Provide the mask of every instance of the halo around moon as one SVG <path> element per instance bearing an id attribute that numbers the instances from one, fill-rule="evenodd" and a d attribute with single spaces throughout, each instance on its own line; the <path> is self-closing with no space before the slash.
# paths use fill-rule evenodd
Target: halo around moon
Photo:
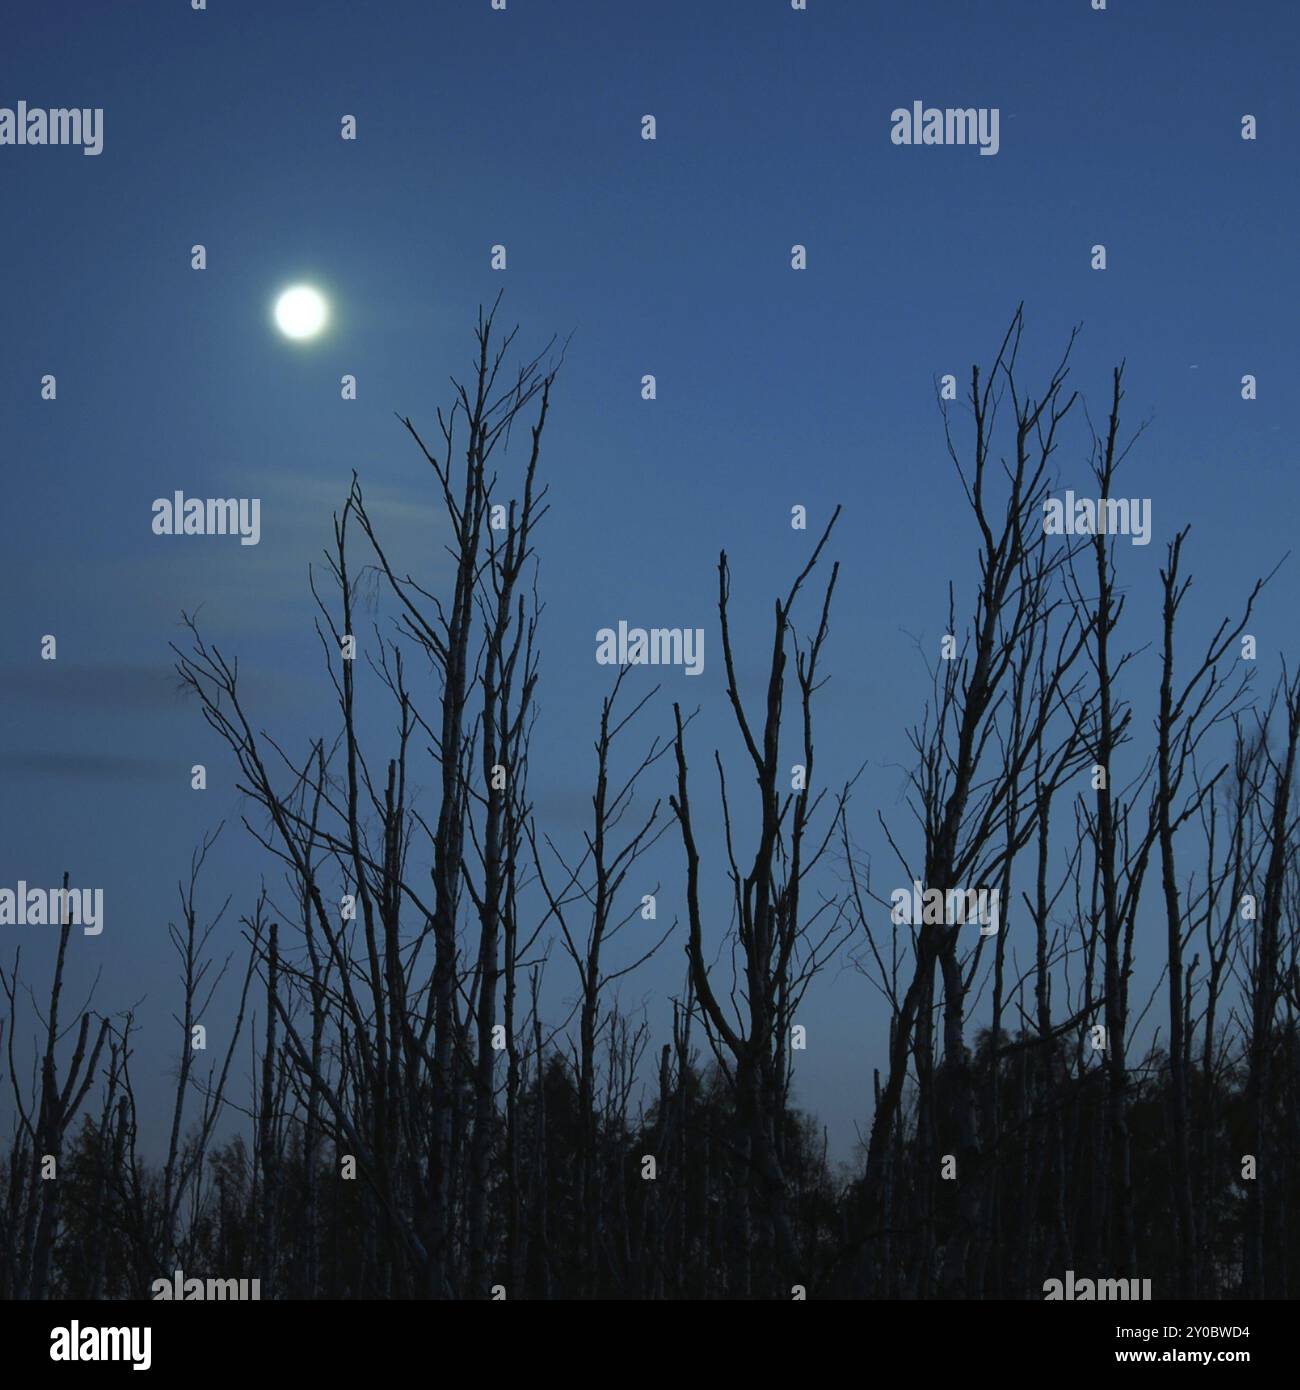
<path id="1" fill-rule="evenodd" d="M 276 300 L 274 311 L 275 321 L 281 332 L 291 339 L 302 340 L 316 336 L 324 326 L 328 317 L 328 307 L 322 294 L 313 287 L 306 285 L 295 285 L 282 292 Z"/>

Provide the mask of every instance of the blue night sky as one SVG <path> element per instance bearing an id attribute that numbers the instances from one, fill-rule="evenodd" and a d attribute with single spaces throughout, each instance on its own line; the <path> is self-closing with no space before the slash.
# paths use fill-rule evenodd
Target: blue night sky
<path id="1" fill-rule="evenodd" d="M 818 777 L 834 786 L 865 763 L 851 805 L 855 835 L 892 887 L 876 811 L 917 842 L 903 802 L 908 727 L 919 717 L 944 620 L 948 581 L 971 594 L 976 534 L 945 451 L 934 381 L 990 359 L 1018 302 L 1026 303 L 1025 383 L 1038 388 L 1081 321 L 1070 384 L 1104 417 L 1112 365 L 1127 358 L 1127 425 L 1150 421 L 1120 490 L 1153 499 L 1153 543 L 1120 548 L 1127 646 L 1158 639 L 1156 574 L 1173 531 L 1189 521 L 1187 643 L 1197 645 L 1292 546 L 1300 492 L 1287 426 L 1296 393 L 1297 33 L 1290 2 L 1036 0 L 814 0 L 799 14 L 784 0 L 508 0 L 282 3 L 170 0 L 117 6 L 79 1 L 14 9 L 0 60 L 0 105 L 104 107 L 104 152 L 2 146 L 0 413 L 7 559 L 0 615 L 0 882 L 103 886 L 106 930 L 71 947 L 70 1000 L 102 972 L 94 1002 L 107 1013 L 143 999 L 136 1083 L 145 1109 L 163 1096 L 177 1038 L 174 958 L 165 930 L 194 845 L 226 819 L 202 887 L 210 910 L 233 898 L 213 951 L 240 950 L 236 917 L 281 876 L 246 834 L 231 760 L 177 689 L 169 648 L 184 608 L 240 667 L 254 721 L 294 747 L 335 727 L 307 581 L 355 469 L 398 558 L 435 588 L 447 574 L 434 480 L 394 413 L 433 433 L 450 375 L 468 372 L 476 307 L 497 295 L 525 350 L 571 335 L 542 454 L 552 507 L 537 537 L 545 611 L 533 783 L 539 819 L 572 848 L 589 811 L 594 726 L 611 671 L 594 663 L 595 630 L 611 624 L 705 628 L 705 674 L 636 670 L 633 689 L 664 686 L 624 749 L 671 728 L 671 701 L 702 710 L 689 735 L 698 819 L 717 825 L 713 748 L 732 764 L 735 798 L 750 789 L 726 702 L 715 606 L 718 550 L 730 553 L 740 681 L 758 709 L 775 594 L 786 587 L 837 502 L 845 511 L 827 555 L 842 561 L 819 716 Z M 870 1118 L 871 1068 L 882 1064 L 887 1014 L 843 951 L 809 995 L 795 1100 L 826 1123 L 838 1158 Z M 154 536 L 150 503 L 176 492 L 262 498 L 262 543 Z M 913 104 L 1000 108 L 1000 152 L 890 144 L 890 111 Z M 624 1007 L 645 1010 L 657 1051 L 685 970 L 683 925 L 652 962 L 620 983 Z M 1295 558 L 1271 582 L 1253 622 L 1265 685 L 1295 638 Z M 299 280 L 324 289 L 334 318 L 319 340 L 289 343 L 270 320 L 274 295 Z M 684 910 L 682 846 L 672 829 L 644 865 L 664 926 Z M 1156 980 L 1163 928 L 1154 892 L 1139 928 L 1136 1010 Z M 21 941 L 28 978 L 47 979 L 55 933 L 0 927 L 0 960 Z M 1145 741 L 1158 674 L 1150 651 L 1125 673 Z M 703 845 L 713 940 L 727 923 L 722 861 L 713 835 Z M 1088 487 L 1081 417 L 1056 458 L 1062 487 Z M 572 966 L 557 948 L 547 972 L 552 1018 L 575 993 Z M 388 714 L 378 699 L 364 731 L 376 763 L 387 748 Z M 667 759 L 646 780 L 647 799 L 669 791 Z M 215 1048 L 230 1010 L 223 990 L 209 1022 Z M 208 791 L 189 789 L 194 762 L 208 765 Z M 490 269 L 492 244 L 506 244 L 509 270 Z M 790 529 L 792 505 L 808 507 L 808 532 Z M 357 376 L 358 400 L 340 400 L 342 374 Z M 58 661 L 39 659 L 45 633 L 57 635 Z M 642 374 L 657 376 L 658 400 L 641 400 Z M 808 270 L 790 269 L 793 244 L 807 246 Z M 339 139 L 344 114 L 357 116 L 357 141 Z M 1106 244 L 1108 269 L 1089 268 L 1093 244 Z M 43 374 L 57 376 L 57 401 L 40 399 Z M 192 244 L 207 247 L 208 269 L 190 269 Z M 1258 140 L 1239 138 L 1245 113 L 1258 118 Z"/>

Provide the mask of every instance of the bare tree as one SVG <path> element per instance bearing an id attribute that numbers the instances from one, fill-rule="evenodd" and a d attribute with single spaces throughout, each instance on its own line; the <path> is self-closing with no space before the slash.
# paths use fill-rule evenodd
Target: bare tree
<path id="1" fill-rule="evenodd" d="M 700 859 L 691 815 L 683 718 L 675 703 L 677 792 L 670 800 L 680 827 L 687 859 L 688 957 L 700 1014 L 711 1045 L 735 1095 L 739 1126 L 736 1138 L 742 1169 L 750 1175 L 757 1203 L 751 1203 L 749 1182 L 738 1191 L 737 1293 L 772 1297 L 795 1271 L 798 1257 L 787 1211 L 786 1176 L 781 1165 L 781 1132 L 788 1086 L 789 1030 L 799 1003 L 839 931 L 843 915 L 832 898 L 804 916 L 799 898 L 803 879 L 820 860 L 837 826 L 848 791 L 846 786 L 826 834 L 805 858 L 804 841 L 823 794 L 813 795 L 812 697 L 819 686 L 817 667 L 827 633 L 838 564 L 831 570 L 815 635 L 801 647 L 790 619 L 800 589 L 816 564 L 840 513 L 838 507 L 786 597 L 775 602 L 774 634 L 762 727 L 756 737 L 738 687 L 728 619 L 730 576 L 725 552 L 720 556 L 718 604 L 729 700 L 757 779 L 761 822 L 751 867 L 743 874 L 737 862 L 725 772 L 716 753 L 744 1008 L 729 1015 L 718 998 L 705 948 L 699 888 Z M 789 649 L 793 649 L 801 716 L 799 773 L 792 780 L 794 791 L 781 794 L 780 736 Z"/>

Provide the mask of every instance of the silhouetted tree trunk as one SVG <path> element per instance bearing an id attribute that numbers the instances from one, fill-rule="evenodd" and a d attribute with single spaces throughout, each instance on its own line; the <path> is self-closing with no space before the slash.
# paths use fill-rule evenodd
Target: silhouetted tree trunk
<path id="1" fill-rule="evenodd" d="M 815 565 L 839 514 L 838 508 L 784 601 L 777 599 L 761 748 L 751 728 L 737 684 L 728 620 L 729 574 L 725 551 L 719 561 L 719 612 L 730 703 L 757 776 L 762 820 L 752 866 L 743 879 L 734 854 L 725 773 L 715 752 L 743 975 L 744 1017 L 729 1019 L 714 991 L 705 954 L 699 892 L 699 858 L 690 811 L 683 719 L 676 704 L 677 795 L 670 800 L 679 823 L 687 858 L 688 954 L 700 1011 L 720 1065 L 729 1072 L 738 1113 L 736 1142 L 742 1172 L 750 1175 L 756 1200 L 741 1207 L 741 1223 L 752 1222 L 752 1261 L 749 1234 L 742 1228 L 737 1252 L 740 1291 L 767 1297 L 785 1295 L 798 1258 L 788 1217 L 786 1182 L 777 1147 L 776 1128 L 785 1093 L 783 1021 L 789 1018 L 821 959 L 819 954 L 840 923 L 839 913 L 820 940 L 810 929 L 827 905 L 806 920 L 800 916 L 799 892 L 803 875 L 821 855 L 838 822 L 847 788 L 826 838 L 805 864 L 802 847 L 811 814 L 820 800 L 810 801 L 813 768 L 811 706 L 838 568 L 832 568 L 815 637 L 803 649 L 795 642 L 796 676 L 800 692 L 802 773 L 784 802 L 778 789 L 781 721 L 791 610 L 802 584 Z M 788 851 L 783 844 L 781 825 L 790 816 Z"/>

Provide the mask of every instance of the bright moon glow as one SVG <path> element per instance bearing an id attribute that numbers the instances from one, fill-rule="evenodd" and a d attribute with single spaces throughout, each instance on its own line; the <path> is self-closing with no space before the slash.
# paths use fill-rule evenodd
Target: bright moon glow
<path id="1" fill-rule="evenodd" d="M 327 314 L 326 302 L 321 294 L 311 286 L 295 286 L 283 292 L 277 300 L 274 313 L 277 325 L 286 336 L 295 339 L 305 339 L 316 335 L 324 325 Z"/>

